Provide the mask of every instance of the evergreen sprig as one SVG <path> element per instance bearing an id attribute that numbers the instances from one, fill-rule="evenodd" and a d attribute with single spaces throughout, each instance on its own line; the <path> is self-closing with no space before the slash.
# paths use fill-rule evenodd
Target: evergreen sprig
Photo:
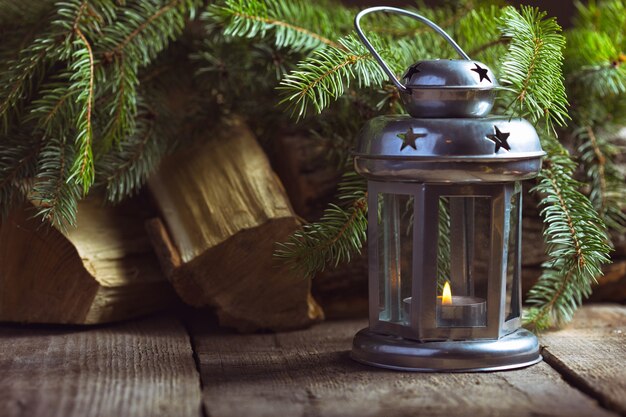
<path id="1" fill-rule="evenodd" d="M 339 97 L 343 95 L 353 79 L 358 87 L 380 87 L 387 79 L 386 75 L 360 41 L 353 34 L 339 40 L 340 47 L 329 47 L 315 52 L 309 57 L 299 63 L 297 69 L 286 75 L 281 82 L 278 88 L 284 95 L 283 103 L 290 103 L 293 107 L 293 113 L 302 118 L 307 112 L 308 106 L 313 106 L 316 112 L 320 113 Z"/>
<path id="2" fill-rule="evenodd" d="M 38 208 L 39 215 L 64 232 L 76 222 L 77 206 L 81 194 L 80 189 L 73 181 L 69 181 L 71 160 L 74 160 L 74 150 L 72 144 L 65 138 L 49 138 L 40 153 L 33 187 L 29 197 Z"/>
<path id="3" fill-rule="evenodd" d="M 626 215 L 623 210 L 626 199 L 626 185 L 624 181 L 624 174 L 620 172 L 615 163 L 615 159 L 622 153 L 621 149 L 610 140 L 612 136 L 602 132 L 596 132 L 591 126 L 585 126 L 576 132 L 579 145 L 577 149 L 582 164 L 585 169 L 585 175 L 589 185 L 589 197 L 594 207 L 609 229 L 622 233 L 626 230 Z"/>
<path id="4" fill-rule="evenodd" d="M 338 189 L 337 199 L 341 205 L 332 204 L 327 208 L 319 222 L 307 224 L 293 234 L 286 242 L 278 244 L 276 255 L 284 260 L 292 267 L 306 276 L 312 276 L 316 273 L 325 269 L 328 264 L 336 266 L 343 262 L 349 262 L 354 255 L 360 253 L 363 244 L 366 240 L 367 218 L 367 204 L 366 181 L 359 175 L 352 171 L 344 174 Z"/>
<path id="5" fill-rule="evenodd" d="M 15 53 L 16 41 L 0 44 L 0 57 L 13 56 L 0 75 L 0 131 L 7 139 L 2 139 L 3 168 L 0 172 L 0 206 L 5 213 L 20 195 L 27 196 L 37 206 L 41 217 L 60 227 L 74 225 L 77 201 L 89 192 L 96 179 L 96 160 L 110 161 L 109 170 L 128 168 L 131 174 L 110 176 L 109 189 L 111 198 L 117 201 L 135 191 L 147 176 L 146 169 L 153 169 L 156 164 L 120 163 L 129 159 L 130 148 L 137 147 L 138 136 L 145 131 L 136 132 L 139 115 L 136 106 L 142 94 L 139 87 L 140 71 L 155 61 L 160 53 L 173 41 L 181 37 L 186 24 L 194 15 L 201 0 L 139 1 L 118 2 L 111 0 L 67 0 L 60 2 L 43 2 L 34 8 L 37 18 L 21 20 L 25 27 L 14 28 L 12 21 L 0 19 L 0 33 L 7 31 L 19 37 L 23 43 Z M 26 157 L 12 140 L 17 137 L 32 137 L 37 144 Z M 24 12 L 21 7 L 2 1 L 0 5 L 0 16 L 13 15 Z M 151 155 L 161 155 L 168 145 L 165 140 L 149 142 L 164 148 Z M 147 154 L 136 157 L 138 161 L 154 160 Z M 154 151 L 149 145 L 140 149 Z"/>
<path id="6" fill-rule="evenodd" d="M 522 6 L 520 12 L 511 7 L 504 8 L 501 23 L 502 36 L 510 39 L 507 52 L 501 64 L 501 84 L 514 90 L 514 98 L 509 104 L 509 114 L 520 117 L 529 117 L 533 124 L 543 120 L 551 131 L 555 125 L 563 126 L 568 118 L 567 108 L 568 104 L 562 75 L 563 53 L 565 39 L 561 33 L 561 29 L 554 18 L 546 18 L 546 13 L 534 8 Z"/>
<path id="7" fill-rule="evenodd" d="M 541 211 L 545 226 L 544 235 L 546 239 L 548 260 L 543 265 L 544 271 L 538 282 L 529 291 L 527 302 L 532 305 L 526 318 L 527 324 L 541 330 L 553 325 L 569 321 L 584 298 L 591 294 L 591 286 L 602 273 L 601 266 L 608 263 L 610 248 L 607 242 L 604 224 L 597 214 L 588 198 L 579 191 L 580 185 L 573 177 L 575 166 L 568 153 L 555 139 L 548 136 L 542 143 L 549 156 L 539 176 L 539 181 L 532 191 L 540 194 L 543 198 L 540 203 Z"/>
<path id="8" fill-rule="evenodd" d="M 616 161 L 621 152 L 615 142 L 614 137 L 619 129 L 626 121 L 625 111 L 626 79 L 626 56 L 623 51 L 626 46 L 625 37 L 618 28 L 626 24 L 626 18 L 621 14 L 626 6 L 622 1 L 612 0 L 586 4 L 577 3 L 578 13 L 575 27 L 567 33 L 568 47 L 565 57 L 565 71 L 568 88 L 572 97 L 572 135 L 575 139 L 573 144 L 583 166 L 582 179 L 589 184 L 589 195 L 596 209 L 608 228 L 623 233 L 626 218 L 623 212 L 625 195 L 624 175 L 616 168 Z"/>
<path id="9" fill-rule="evenodd" d="M 143 105 L 137 120 L 137 126 L 132 136 L 121 142 L 117 152 L 107 154 L 97 163 L 99 180 L 106 188 L 106 194 L 109 201 L 116 203 L 121 202 L 124 198 L 137 192 L 160 161 L 167 149 L 163 143 L 168 136 L 158 131 L 153 113 Z"/>
<path id="10" fill-rule="evenodd" d="M 273 0 L 259 2 L 240 0 L 226 0 L 223 5 L 216 4 L 208 7 L 203 17 L 206 21 L 210 21 L 223 27 L 223 34 L 227 37 L 263 38 L 270 37 L 277 48 L 287 47 L 295 51 L 311 50 L 328 47 L 341 48 L 339 44 L 332 40 L 347 29 L 351 28 L 353 13 L 345 8 L 335 9 L 333 13 L 329 13 L 330 4 L 324 1 L 317 2 Z"/>

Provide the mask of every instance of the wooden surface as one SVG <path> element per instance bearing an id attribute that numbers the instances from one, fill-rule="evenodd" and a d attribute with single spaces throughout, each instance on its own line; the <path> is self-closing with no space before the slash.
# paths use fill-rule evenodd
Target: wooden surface
<path id="1" fill-rule="evenodd" d="M 107 207 L 98 198 L 91 198 L 80 202 L 76 227 L 63 232 L 34 217 L 35 212 L 29 204 L 16 208 L 0 224 L 0 321 L 47 323 L 93 324 L 127 319 L 162 309 L 175 301 L 175 294 L 160 269 L 143 226 L 146 217 L 141 209 L 132 200 L 116 207 Z"/>
<path id="2" fill-rule="evenodd" d="M 5 417 L 56 417 L 89 417 L 200 416 L 200 385 L 188 336 L 184 328 L 176 319 L 163 318 L 159 319 L 146 319 L 130 323 L 90 329 L 80 328 L 61 330 L 37 327 L 0 327 L 0 416 Z"/>
<path id="3" fill-rule="evenodd" d="M 273 256 L 277 242 L 284 242 L 300 225 L 281 183 L 271 168 L 267 157 L 250 130 L 239 119 L 233 119 L 230 124 L 211 131 L 216 133 L 184 148 L 180 152 L 165 159 L 161 164 L 158 171 L 149 181 L 150 188 L 162 216 L 147 223 L 148 232 L 163 268 L 176 291 L 184 302 L 195 307 L 213 307 L 223 325 L 247 332 L 263 329 L 282 330 L 306 327 L 323 319 L 323 312 L 311 295 L 311 280 L 303 276 Z"/>
<path id="4" fill-rule="evenodd" d="M 403 373 L 380 370 L 355 363 L 348 356 L 352 338 L 355 332 L 367 324 L 362 320 L 325 323 L 310 330 L 282 334 L 250 335 L 225 335 L 197 332 L 194 337 L 204 383 L 203 398 L 208 415 L 217 417 L 246 416 L 250 417 L 309 416 L 499 416 L 561 416 L 600 417 L 614 415 L 598 406 L 595 401 L 566 383 L 559 374 L 546 363 L 516 371 L 476 374 L 441 374 Z"/>
<path id="5" fill-rule="evenodd" d="M 579 311 L 571 324 L 562 330 L 545 334 L 541 338 L 545 360 L 562 374 L 573 385 L 597 398 L 603 406 L 626 416 L 626 308 L 614 305 L 599 305 Z"/>
<path id="6" fill-rule="evenodd" d="M 255 417 L 308 416 L 383 417 L 406 416 L 476 417 L 559 416 L 604 417 L 624 415 L 625 386 L 623 333 L 626 321 L 626 307 L 611 305 L 584 307 L 568 328 L 541 336 L 546 361 L 525 369 L 503 372 L 460 374 L 405 373 L 381 370 L 353 362 L 348 355 L 353 334 L 367 323 L 361 320 L 326 322 L 307 330 L 275 334 L 240 335 L 219 328 L 199 316 L 188 320 L 185 328 L 177 318 L 160 316 L 127 323 L 90 328 L 78 327 L 67 328 L 0 326 L 0 417 L 142 416 Z"/>

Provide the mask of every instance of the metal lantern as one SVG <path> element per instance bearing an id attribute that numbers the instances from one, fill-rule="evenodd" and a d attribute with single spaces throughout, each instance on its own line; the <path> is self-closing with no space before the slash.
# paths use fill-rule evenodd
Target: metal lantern
<path id="1" fill-rule="evenodd" d="M 471 60 L 443 30 L 422 16 L 397 8 L 375 7 L 359 12 L 354 24 L 361 39 L 397 87 L 408 115 L 382 116 L 370 120 L 360 133 L 355 154 L 355 170 L 368 179 L 369 227 L 368 234 L 369 271 L 369 328 L 361 330 L 354 338 L 352 357 L 359 362 L 392 369 L 422 371 L 476 371 L 508 369 L 530 365 L 541 361 L 537 337 L 521 327 L 521 181 L 537 176 L 544 155 L 535 129 L 526 120 L 488 115 L 493 105 L 497 79 L 485 64 Z M 378 11 L 398 13 L 420 20 L 442 35 L 462 56 L 462 60 L 424 60 L 410 66 L 400 83 L 363 33 L 359 23 L 363 15 Z"/>

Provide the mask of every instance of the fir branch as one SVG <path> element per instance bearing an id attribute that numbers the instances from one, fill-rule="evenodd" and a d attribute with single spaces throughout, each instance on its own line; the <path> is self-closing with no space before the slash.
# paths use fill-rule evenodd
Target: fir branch
<path id="1" fill-rule="evenodd" d="M 326 210 L 319 222 L 304 225 L 301 229 L 297 231 L 284 243 L 279 243 L 275 255 L 283 259 L 293 268 L 301 272 L 306 276 L 312 276 L 316 273 L 324 270 L 328 264 L 338 265 L 343 262 L 348 262 L 354 254 L 360 253 L 361 247 L 366 239 L 367 221 L 367 196 L 364 179 L 354 172 L 347 172 L 339 185 L 338 200 L 342 202 L 342 206 L 331 204 Z"/>
<path id="2" fill-rule="evenodd" d="M 114 143 L 118 145 L 125 139 L 131 136 L 134 132 L 137 109 L 136 106 L 137 94 L 136 90 L 139 83 L 137 75 L 138 70 L 136 65 L 127 62 L 127 58 L 123 55 L 116 57 L 112 74 L 112 80 L 110 93 L 112 98 L 104 108 L 105 113 L 109 115 L 102 138 L 102 150 L 107 152 Z"/>
<path id="3" fill-rule="evenodd" d="M 351 35 L 340 39 L 341 49 L 331 47 L 316 51 L 309 57 L 299 63 L 297 69 L 286 75 L 281 82 L 278 88 L 285 97 L 280 103 L 290 102 L 294 114 L 302 118 L 306 113 L 310 104 L 319 113 L 344 93 L 350 85 L 351 80 L 355 79 L 358 87 L 380 87 L 388 78 L 368 51 L 364 47 L 358 39 Z"/>
<path id="4" fill-rule="evenodd" d="M 34 187 L 29 197 L 38 208 L 38 215 L 63 231 L 67 230 L 68 226 L 75 226 L 78 201 L 80 197 L 80 188 L 68 179 L 70 168 L 74 154 L 72 147 L 65 139 L 53 138 L 46 142 L 41 152 Z"/>
<path id="5" fill-rule="evenodd" d="M 617 44 L 613 33 L 599 32 L 577 28 L 567 32 L 568 47 L 565 56 L 565 63 L 566 75 L 570 89 L 582 97 L 592 96 L 593 98 L 604 97 L 626 93 L 626 69 L 624 65 L 626 61 L 626 56 L 621 50 L 622 45 Z"/>
<path id="6" fill-rule="evenodd" d="M 92 145 L 93 138 L 92 114 L 94 98 L 94 59 L 91 45 L 77 25 L 75 29 L 78 39 L 74 42 L 76 50 L 71 57 L 75 60 L 71 65 L 72 75 L 69 80 L 74 82 L 72 87 L 77 90 L 77 101 L 82 107 L 78 117 L 77 133 L 75 141 L 78 146 L 78 155 L 71 170 L 71 174 L 68 180 L 82 186 L 85 196 L 93 183 L 95 175 Z"/>
<path id="7" fill-rule="evenodd" d="M 546 225 L 544 232 L 549 260 L 544 265 L 544 272 L 537 283 L 529 292 L 527 302 L 533 306 L 526 317 L 526 324 L 539 330 L 569 321 L 577 308 L 591 292 L 591 286 L 602 273 L 601 266 L 609 262 L 610 248 L 607 243 L 604 223 L 598 217 L 589 199 L 578 191 L 580 184 L 571 177 L 575 166 L 566 150 L 554 139 L 546 139 L 543 144 L 549 156 L 539 176 L 539 182 L 532 191 L 542 194 L 541 213 Z"/>
<path id="8" fill-rule="evenodd" d="M 597 164 L 598 182 L 597 180 L 599 192 L 597 198 L 591 197 L 592 201 L 597 201 L 596 206 L 600 213 L 604 213 L 607 205 L 607 191 L 606 168 L 606 157 L 599 147 L 597 138 L 591 127 L 587 126 L 585 130 L 586 131 L 590 146 L 593 151 Z"/>
<path id="9" fill-rule="evenodd" d="M 45 71 L 47 59 L 53 51 L 54 45 L 47 39 L 38 39 L 31 45 L 21 53 L 19 58 L 14 62 L 10 64 L 8 69 L 1 78 L 2 84 L 0 88 L 0 132 L 7 133 L 12 125 L 12 115 L 19 114 L 19 102 L 25 96 L 29 96 L 39 83 L 42 78 Z"/>
<path id="10" fill-rule="evenodd" d="M 497 38 L 499 39 L 494 39 L 480 45 L 471 50 L 469 53 L 470 56 L 475 56 L 487 50 L 496 46 L 503 45 L 507 46 L 510 42 L 510 38 Z"/>
<path id="11" fill-rule="evenodd" d="M 501 83 L 514 90 L 515 95 L 508 105 L 514 116 L 528 116 L 534 124 L 542 119 L 550 130 L 554 130 L 554 125 L 563 126 L 567 118 L 567 99 L 562 75 L 563 50 L 565 46 L 565 39 L 560 33 L 561 29 L 554 18 L 545 18 L 546 14 L 533 8 L 522 6 L 521 13 L 511 7 L 504 8 L 501 28 L 503 36 L 510 39 L 509 47 L 501 66 Z"/>
<path id="12" fill-rule="evenodd" d="M 112 81 L 108 86 L 103 106 L 108 118 L 104 130 L 101 148 L 105 153 L 113 144 L 117 144 L 133 135 L 137 113 L 137 86 L 139 85 L 138 74 L 139 69 L 151 63 L 162 50 L 181 35 L 188 19 L 194 16 L 199 0 L 174 0 L 163 4 L 148 2 L 140 2 L 127 5 L 114 24 L 103 29 L 104 36 L 97 42 L 96 49 L 100 51 L 106 63 L 112 63 L 107 71 Z"/>
<path id="13" fill-rule="evenodd" d="M 69 84 L 72 72 L 66 71 L 55 75 L 47 82 L 43 84 L 37 94 L 38 98 L 32 101 L 28 108 L 28 115 L 25 119 L 26 122 L 31 123 L 35 126 L 35 130 L 42 130 L 43 136 L 46 137 L 60 136 L 65 132 L 69 131 L 68 126 L 73 124 L 75 109 L 72 98 L 78 93 L 75 89 L 71 89 Z M 33 134 L 40 134 L 40 132 L 33 132 Z"/>
<path id="14" fill-rule="evenodd" d="M 577 136 L 580 143 L 577 150 L 585 170 L 586 177 L 590 184 L 589 196 L 595 208 L 609 229 L 622 233 L 626 230 L 626 215 L 622 210 L 626 196 L 626 186 L 624 182 L 624 175 L 620 173 L 613 160 L 622 152 L 603 134 L 599 136 L 590 125 L 577 131 Z"/>
<path id="15" fill-rule="evenodd" d="M 342 45 L 332 40 L 331 37 L 336 37 L 351 24 L 351 19 L 345 9 L 340 9 L 332 14 L 327 13 L 327 3 L 314 4 L 300 0 L 295 1 L 275 0 L 269 0 L 262 2 L 254 2 L 239 0 L 226 0 L 223 6 L 215 5 L 210 6 L 203 15 L 203 19 L 223 26 L 224 35 L 228 37 L 264 38 L 271 34 L 276 48 L 289 48 L 296 51 L 311 50 L 326 47 L 342 49 Z"/>
<path id="16" fill-rule="evenodd" d="M 109 45 L 105 55 L 110 58 L 120 54 L 131 54 L 136 57 L 142 57 L 142 65 L 145 65 L 155 58 L 158 53 L 168 44 L 168 40 L 172 40 L 182 33 L 187 18 L 193 16 L 200 0 L 173 0 L 161 6 L 148 2 L 141 2 L 130 4 L 124 10 L 123 17 L 114 25 L 106 31 L 111 38 L 116 40 L 115 44 Z M 125 35 L 122 39 L 118 35 Z"/>
<path id="17" fill-rule="evenodd" d="M 155 123 L 153 115 L 144 110 L 139 116 L 137 129 L 135 133 L 125 141 L 121 142 L 118 150 L 106 154 L 98 163 L 98 183 L 106 186 L 107 199 L 115 204 L 127 197 L 136 193 L 156 167 L 161 159 L 166 149 L 163 143 L 163 135 L 159 135 L 155 130 Z"/>
<path id="18" fill-rule="evenodd" d="M 31 136 L 25 136 L 13 134 L 10 136 L 2 138 L 2 146 L 0 146 L 0 214 L 4 217 L 18 198 L 23 198 L 28 185 L 22 183 L 33 176 L 36 171 L 36 161 L 41 147 L 41 143 L 38 139 Z"/>

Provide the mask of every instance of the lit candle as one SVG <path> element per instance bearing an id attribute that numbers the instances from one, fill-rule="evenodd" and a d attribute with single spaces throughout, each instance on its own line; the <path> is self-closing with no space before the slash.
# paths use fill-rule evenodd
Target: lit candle
<path id="1" fill-rule="evenodd" d="M 436 306 L 438 327 L 474 327 L 486 325 L 486 303 L 483 298 L 468 296 L 453 296 L 449 282 L 446 282 L 443 289 L 442 296 L 437 296 L 437 302 Z M 408 318 L 410 314 L 412 299 L 409 297 L 403 300 L 405 315 Z"/>
<path id="2" fill-rule="evenodd" d="M 486 326 L 486 303 L 484 299 L 478 297 L 466 296 L 453 296 L 451 290 L 449 282 L 445 282 L 442 296 L 437 296 L 437 309 L 438 325 L 444 327 L 463 327 Z"/>

